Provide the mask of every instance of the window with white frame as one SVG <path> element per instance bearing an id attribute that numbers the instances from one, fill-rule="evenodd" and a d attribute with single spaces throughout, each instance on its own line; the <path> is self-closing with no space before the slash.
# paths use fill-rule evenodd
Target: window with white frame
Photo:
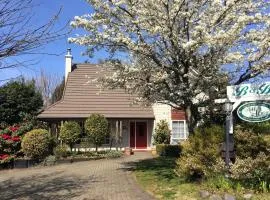
<path id="1" fill-rule="evenodd" d="M 177 141 L 182 139 L 186 139 L 186 129 L 185 125 L 186 125 L 185 121 L 172 121 L 172 136 L 171 134 L 172 139 L 172 143 L 177 143 Z"/>

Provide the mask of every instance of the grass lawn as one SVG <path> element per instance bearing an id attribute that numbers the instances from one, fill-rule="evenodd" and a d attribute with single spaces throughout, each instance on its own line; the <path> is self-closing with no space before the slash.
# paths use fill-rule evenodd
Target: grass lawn
<path id="1" fill-rule="evenodd" d="M 209 188 L 209 184 L 191 183 L 187 183 L 186 181 L 182 180 L 174 173 L 175 163 L 175 158 L 157 157 L 155 158 L 141 161 L 137 163 L 137 166 L 134 172 L 138 182 L 146 191 L 150 193 L 158 199 L 171 200 L 169 199 L 186 200 L 194 200 L 199 199 L 198 191 L 202 190 L 206 190 L 211 192 L 212 188 Z M 270 200 L 270 193 L 266 194 L 259 194 L 253 196 L 252 200 Z M 223 194 L 225 191 L 220 190 L 215 192 L 217 194 Z M 228 191 L 229 194 L 234 194 L 235 191 Z M 235 194 L 238 198 L 236 199 L 241 199 L 238 194 Z"/>

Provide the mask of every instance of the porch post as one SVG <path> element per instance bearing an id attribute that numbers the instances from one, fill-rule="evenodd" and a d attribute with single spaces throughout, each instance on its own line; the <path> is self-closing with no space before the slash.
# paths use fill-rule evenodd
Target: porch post
<path id="1" fill-rule="evenodd" d="M 118 152 L 119 135 L 119 127 L 118 120 L 116 120 L 116 132 L 115 136 L 116 140 L 116 149 Z"/>
<path id="2" fill-rule="evenodd" d="M 119 123 L 119 137 L 120 149 L 121 151 L 122 145 L 122 120 L 120 120 Z"/>
<path id="3" fill-rule="evenodd" d="M 135 144 L 134 148 L 136 149 L 136 121 L 134 121 L 134 123 L 135 129 L 134 127 L 135 131 L 134 134 L 135 136 L 135 140 L 134 144 Z"/>

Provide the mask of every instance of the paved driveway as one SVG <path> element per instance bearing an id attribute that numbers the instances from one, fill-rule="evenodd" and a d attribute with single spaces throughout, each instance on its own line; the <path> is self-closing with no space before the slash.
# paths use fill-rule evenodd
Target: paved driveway
<path id="1" fill-rule="evenodd" d="M 146 159 L 151 157 L 150 153 L 136 153 L 132 156 L 127 156 L 123 158 L 110 160 L 103 160 L 79 162 L 71 164 L 64 164 L 51 167 L 31 168 L 29 169 L 0 171 L 0 200 L 7 200 L 13 199 L 24 200 L 43 200 L 41 199 L 64 200 L 72 199 L 81 200 L 149 200 L 153 199 L 150 195 L 143 191 L 134 179 L 131 173 L 131 169 L 135 162 L 141 159 Z"/>

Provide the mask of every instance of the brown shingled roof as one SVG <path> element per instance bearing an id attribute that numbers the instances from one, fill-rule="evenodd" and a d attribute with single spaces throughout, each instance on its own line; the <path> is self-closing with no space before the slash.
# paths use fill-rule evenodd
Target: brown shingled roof
<path id="1" fill-rule="evenodd" d="M 97 65 L 89 64 L 77 64 L 75 70 L 70 73 L 68 77 L 67 82 L 62 100 L 52 105 L 42 112 L 37 118 L 44 119 L 67 118 L 87 118 L 90 114 L 95 113 L 103 114 L 106 118 L 154 118 L 153 111 L 151 107 L 143 107 L 139 105 L 133 105 L 134 98 L 123 90 L 119 89 L 113 90 L 101 90 L 93 80 L 98 77 L 103 73 L 101 70 L 101 66 Z"/>

